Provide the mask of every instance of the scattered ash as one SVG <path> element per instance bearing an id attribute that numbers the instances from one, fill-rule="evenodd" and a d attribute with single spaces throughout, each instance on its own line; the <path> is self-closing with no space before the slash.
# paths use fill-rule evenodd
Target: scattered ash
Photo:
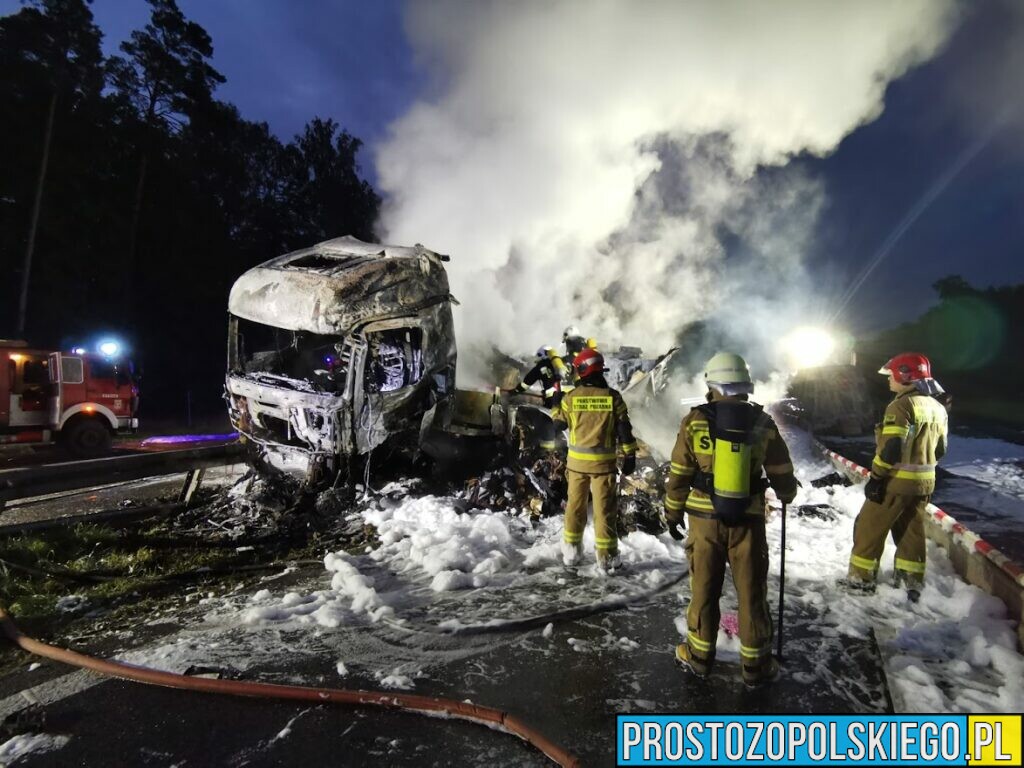
<path id="1" fill-rule="evenodd" d="M 818 519 L 827 522 L 836 522 L 839 518 L 839 513 L 834 508 L 827 504 L 819 503 L 817 504 L 807 504 L 801 505 L 796 508 L 796 513 L 797 517 Z"/>
<path id="2" fill-rule="evenodd" d="M 302 484 L 299 480 L 283 474 L 266 475 L 250 472 L 229 489 L 219 492 L 205 504 L 184 510 L 172 521 L 173 533 L 182 539 L 202 540 L 208 543 L 239 545 L 253 545 L 277 551 L 286 551 L 320 541 L 327 541 L 336 546 L 353 546 L 366 543 L 374 534 L 363 526 L 356 511 L 362 486 L 342 486 L 318 491 Z"/>
<path id="3" fill-rule="evenodd" d="M 250 472 L 233 485 L 206 498 L 202 504 L 182 511 L 172 522 L 174 535 L 212 543 L 269 545 L 276 548 L 301 546 L 311 541 L 326 540 L 343 546 L 374 542 L 376 532 L 363 522 L 360 512 L 369 503 L 384 508 L 400 504 L 407 496 L 428 494 L 451 497 L 453 506 L 460 512 L 486 511 L 519 514 L 526 510 L 533 521 L 563 514 L 567 495 L 564 455 L 537 449 L 496 455 L 483 471 L 468 477 L 436 476 L 398 476 L 386 462 L 377 463 L 375 477 L 365 477 L 363 483 L 342 483 L 318 491 L 287 475 Z M 659 466 L 646 457 L 635 474 L 618 478 L 619 534 L 639 530 L 656 534 L 666 530 L 660 513 L 669 464 Z"/>
<path id="4" fill-rule="evenodd" d="M 186 509 L 174 518 L 173 527 L 175 534 L 227 541 L 241 541 L 281 535 L 293 526 L 295 517 L 316 512 L 309 494 L 304 492 L 299 482 L 285 475 L 264 476 L 250 471 L 230 488 L 216 494 L 207 503 Z"/>
<path id="5" fill-rule="evenodd" d="M 528 509 L 532 520 L 563 514 L 567 495 L 564 458 L 556 452 L 543 453 L 522 453 L 518 460 L 493 466 L 479 476 L 467 479 L 463 487 L 455 493 L 455 507 L 464 512 L 479 510 L 515 512 Z M 620 476 L 617 487 L 619 518 L 618 525 L 620 536 L 637 529 L 654 535 L 666 529 L 661 514 L 661 504 L 668 472 L 668 463 L 660 466 L 649 459 L 634 475 Z"/>
<path id="6" fill-rule="evenodd" d="M 622 477 L 619 486 L 619 517 L 618 522 L 619 536 L 637 530 L 653 535 L 657 535 L 667 530 L 661 510 L 670 463 L 657 465 L 652 462 L 641 467 L 632 475 Z"/>
<path id="7" fill-rule="evenodd" d="M 0 721 L 0 744 L 18 735 L 36 732 L 45 732 L 48 725 L 46 710 L 38 704 L 31 704 L 25 708 L 16 710 Z"/>
<path id="8" fill-rule="evenodd" d="M 834 472 L 812 480 L 811 484 L 813 488 L 826 488 L 832 486 L 838 486 L 847 487 L 853 484 L 846 476 L 836 472 Z"/>
<path id="9" fill-rule="evenodd" d="M 454 494 L 456 508 L 464 512 L 476 510 L 509 511 L 529 510 L 531 518 L 536 519 L 562 513 L 567 495 L 564 460 L 556 453 L 547 453 L 537 457 L 493 466 L 478 476 L 467 479 L 463 487 Z"/>

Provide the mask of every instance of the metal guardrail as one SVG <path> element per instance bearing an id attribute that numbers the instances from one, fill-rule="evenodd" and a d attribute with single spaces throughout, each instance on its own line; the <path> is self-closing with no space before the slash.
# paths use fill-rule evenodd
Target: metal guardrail
<path id="1" fill-rule="evenodd" d="M 70 527 L 83 523 L 92 524 L 100 523 L 112 526 L 123 526 L 166 515 L 171 515 L 186 509 L 183 503 L 174 502 L 172 503 L 161 503 L 137 507 L 120 508 L 82 514 L 77 514 L 9 524 L 0 524 L 0 536 L 16 536 L 59 528 Z"/>
<path id="2" fill-rule="evenodd" d="M 11 469 L 0 471 L 0 511 L 8 501 L 66 491 L 183 472 L 236 463 L 244 459 L 245 449 L 239 442 L 230 444 L 169 451 L 158 451 L 125 456 L 118 456 Z"/>

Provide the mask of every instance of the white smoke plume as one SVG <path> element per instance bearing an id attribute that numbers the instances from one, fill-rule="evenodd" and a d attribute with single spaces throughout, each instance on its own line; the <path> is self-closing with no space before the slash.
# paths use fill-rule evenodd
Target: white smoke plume
<path id="1" fill-rule="evenodd" d="M 765 379 L 774 365 L 773 342 L 785 325 L 814 312 L 834 291 L 832 286 L 810 286 L 802 265 L 825 194 L 822 183 L 792 159 L 797 155 L 827 155 L 851 130 L 881 114 L 886 83 L 938 52 L 956 19 L 950 0 L 741 2 L 544 1 L 540 2 L 413 2 L 407 8 L 407 32 L 419 58 L 433 75 L 431 90 L 394 124 L 376 154 L 377 173 L 387 201 L 382 224 L 389 242 L 423 244 L 452 256 L 449 268 L 454 294 L 462 304 L 456 311 L 461 377 L 483 342 L 517 354 L 560 339 L 561 329 L 572 322 L 607 348 L 624 342 L 656 353 L 676 343 L 688 322 L 710 321 L 735 350 L 752 356 L 756 375 Z"/>

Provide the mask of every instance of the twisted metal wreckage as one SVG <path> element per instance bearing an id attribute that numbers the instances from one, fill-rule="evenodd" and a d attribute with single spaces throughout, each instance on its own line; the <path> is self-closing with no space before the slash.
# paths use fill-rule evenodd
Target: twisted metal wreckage
<path id="1" fill-rule="evenodd" d="M 226 395 L 231 422 L 246 444 L 257 467 L 296 476 L 312 487 L 353 480 L 374 450 L 411 457 L 427 457 L 441 467 L 472 466 L 478 470 L 461 496 L 467 508 L 529 507 L 536 515 L 554 513 L 564 495 L 561 463 L 538 447 L 540 434 L 551 431 L 550 415 L 538 399 L 456 388 L 456 346 L 448 278 L 443 264 L 450 258 L 419 245 L 404 247 L 366 243 L 346 236 L 278 257 L 245 272 L 230 289 Z M 657 366 L 631 348 L 612 360 L 613 375 L 631 390 L 638 404 L 655 395 L 665 384 L 665 357 Z M 655 505 L 642 497 L 660 492 L 659 473 L 651 468 L 622 485 L 640 517 L 651 516 Z M 496 381 L 511 373 L 496 371 Z"/>

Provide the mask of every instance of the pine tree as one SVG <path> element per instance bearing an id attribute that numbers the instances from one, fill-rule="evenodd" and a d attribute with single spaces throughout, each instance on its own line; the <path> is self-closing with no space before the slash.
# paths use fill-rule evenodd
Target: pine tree
<path id="1" fill-rule="evenodd" d="M 200 105 L 208 103 L 216 86 L 226 80 L 209 62 L 213 54 L 212 39 L 199 24 L 186 19 L 174 0 L 148 0 L 152 10 L 150 21 L 143 30 L 136 30 L 120 47 L 126 57 L 112 57 L 108 63 L 110 78 L 117 91 L 132 108 L 141 124 L 141 137 L 137 181 L 132 207 L 127 259 L 137 273 L 137 242 L 147 171 L 151 153 L 162 131 L 176 132 L 186 125 L 190 114 Z"/>
<path id="2" fill-rule="evenodd" d="M 0 21 L 0 68 L 5 72 L 3 101 L 7 103 L 31 104 L 33 97 L 41 92 L 47 93 L 47 106 L 42 131 L 31 132 L 42 137 L 22 264 L 15 334 L 23 336 L 27 325 L 29 288 L 58 109 L 62 104 L 65 112 L 72 110 L 83 100 L 99 96 L 103 83 L 99 29 L 94 25 L 91 11 L 83 0 L 38 0 L 34 5 Z M 16 197 L 5 196 L 5 200 L 16 201 Z"/>

